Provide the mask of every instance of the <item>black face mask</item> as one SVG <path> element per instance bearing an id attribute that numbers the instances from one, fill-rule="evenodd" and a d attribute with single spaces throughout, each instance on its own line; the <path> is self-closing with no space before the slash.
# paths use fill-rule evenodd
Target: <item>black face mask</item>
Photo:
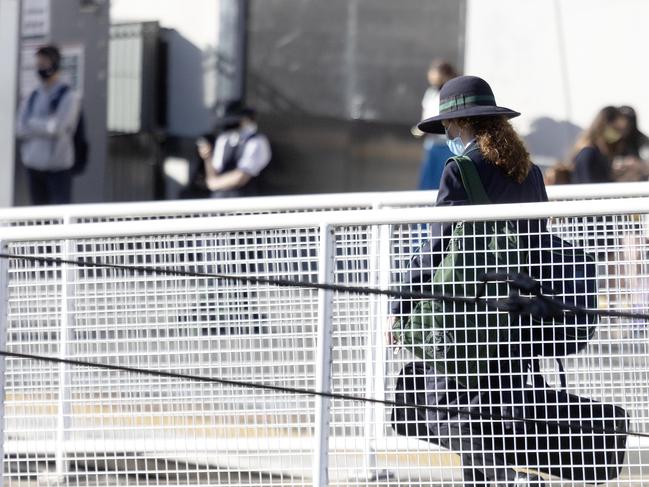
<path id="1" fill-rule="evenodd" d="M 38 69 L 37 72 L 38 75 L 42 80 L 46 80 L 50 78 L 54 75 L 56 71 L 55 72 L 54 68 L 50 67 L 51 68 L 42 69 Z"/>

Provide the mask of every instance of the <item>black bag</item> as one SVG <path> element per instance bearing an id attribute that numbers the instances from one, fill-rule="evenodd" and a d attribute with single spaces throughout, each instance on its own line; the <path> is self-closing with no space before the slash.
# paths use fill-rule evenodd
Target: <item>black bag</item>
<path id="1" fill-rule="evenodd" d="M 626 411 L 618 406 L 596 402 L 590 399 L 567 393 L 565 389 L 558 391 L 548 387 L 539 371 L 538 361 L 534 361 L 534 388 L 524 388 L 520 407 L 515 408 L 514 415 L 526 419 L 544 421 L 538 423 L 521 421 L 516 423 L 514 452 L 508 460 L 517 464 L 562 478 L 597 484 L 616 478 L 623 467 L 629 424 L 629 417 Z"/>
<path id="2" fill-rule="evenodd" d="M 531 262 L 531 276 L 545 286 L 554 289 L 556 298 L 568 305 L 592 309 L 597 309 L 597 271 L 594 256 L 554 235 L 546 234 L 541 237 L 541 250 L 535 254 L 540 256 L 540 263 Z M 599 316 L 583 313 L 567 313 L 560 319 L 533 319 L 531 343 L 533 344 L 533 355 L 560 357 L 577 353 L 586 348 L 589 341 L 594 336 Z"/>
<path id="3" fill-rule="evenodd" d="M 556 293 L 555 298 L 570 306 L 593 309 L 597 309 L 597 269 L 594 256 L 555 235 L 544 233 L 540 237 L 540 250 L 530 249 L 529 254 L 530 275 L 547 288 L 552 288 Z M 549 319 L 532 319 L 532 334 L 522 337 L 523 341 L 531 344 L 531 355 L 559 357 L 577 353 L 586 348 L 589 341 L 594 336 L 599 316 L 583 313 L 566 313 L 561 318 Z M 454 159 L 459 166 L 463 184 L 471 202 L 475 204 L 489 204 L 490 200 L 470 158 L 465 156 Z M 523 255 L 517 256 L 510 250 L 502 260 L 514 262 L 522 268 L 518 271 L 525 272 Z M 499 271 L 512 271 L 498 262 L 502 267 Z M 515 244 L 507 248 L 516 248 Z M 499 253 L 504 247 L 499 246 Z"/>
<path id="4" fill-rule="evenodd" d="M 518 249 L 519 242 L 514 229 L 509 238 L 515 241 L 510 244 L 505 237 L 507 228 L 501 221 L 501 228 L 496 232 L 502 236 L 498 239 L 499 245 L 490 244 L 498 250 L 492 258 L 494 270 L 525 273 L 528 264 L 530 276 L 537 280 L 547 288 L 552 288 L 556 293 L 555 298 L 570 306 L 593 309 L 597 309 L 597 269 L 594 256 L 555 235 L 544 233 L 540 235 L 538 249 L 534 248 L 527 250 Z M 530 354 L 553 357 L 562 357 L 582 351 L 595 334 L 599 316 L 580 312 L 566 313 L 561 318 L 547 319 L 532 318 L 532 331 L 528 334 L 523 330 L 522 343 L 530 343 Z M 490 200 L 472 161 L 468 156 L 452 158 L 459 166 L 463 185 L 472 204 L 489 204 Z M 459 275 L 454 282 L 465 282 L 466 275 Z M 443 313 L 443 303 L 437 303 L 437 314 Z M 493 296 L 500 295 L 492 283 L 492 290 L 489 294 Z M 440 266 L 453 269 L 452 263 Z M 460 272 L 466 274 L 468 269 L 461 268 Z M 457 290 L 452 294 L 458 294 Z"/>
<path id="5" fill-rule="evenodd" d="M 562 478 L 591 483 L 599 483 L 616 478 L 623 467 L 629 424 L 629 417 L 625 410 L 618 406 L 600 403 L 593 400 L 548 387 L 540 373 L 538 362 L 533 365 L 534 387 L 523 387 L 518 395 L 520 405 L 514 408 L 513 417 L 531 421 L 514 421 L 513 433 L 494 438 L 504 453 L 507 464 L 538 471 Z M 395 389 L 395 402 L 405 405 L 393 407 L 391 418 L 392 427 L 398 434 L 439 444 L 444 440 L 432 436 L 425 408 L 417 408 L 417 404 L 425 404 L 426 382 L 424 376 L 428 371 L 422 362 L 405 364 L 399 376 Z M 455 405 L 446 405 L 454 409 Z"/>

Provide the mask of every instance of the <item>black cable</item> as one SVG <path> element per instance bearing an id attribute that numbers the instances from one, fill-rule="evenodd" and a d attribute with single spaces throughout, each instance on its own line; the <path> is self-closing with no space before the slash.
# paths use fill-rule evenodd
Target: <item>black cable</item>
<path id="1" fill-rule="evenodd" d="M 433 299 L 464 303 L 474 303 L 476 298 L 468 297 L 459 297 L 448 295 L 408 291 L 399 291 L 357 286 L 350 286 L 327 283 L 314 283 L 309 281 L 274 278 L 266 278 L 253 276 L 187 271 L 177 269 L 119 264 L 113 264 L 88 260 L 72 260 L 57 258 L 33 256 L 26 256 L 14 254 L 0 253 L 0 258 L 25 260 L 53 264 L 69 264 L 81 267 L 107 268 L 119 270 L 134 271 L 152 274 L 158 274 L 187 277 L 196 277 L 238 281 L 256 284 L 265 284 L 286 287 L 295 287 L 305 289 L 322 290 L 371 295 L 383 295 L 408 299 Z"/>
<path id="2" fill-rule="evenodd" d="M 377 404 L 394 407 L 408 407 L 456 414 L 500 421 L 510 421 L 523 422 L 556 427 L 571 430 L 575 429 L 589 433 L 598 433 L 610 435 L 626 435 L 649 438 L 649 433 L 634 432 L 612 428 L 601 428 L 594 426 L 585 426 L 573 421 L 568 422 L 550 421 L 543 419 L 523 418 L 502 414 L 491 413 L 481 410 L 477 411 L 460 407 L 445 407 L 434 405 L 417 405 L 404 402 L 320 391 L 272 385 L 267 384 L 185 374 L 167 371 L 161 371 L 123 366 L 44 356 L 0 350 L 0 356 L 71 365 L 85 367 L 93 367 L 107 370 L 132 373 L 177 379 L 183 379 L 200 382 L 206 382 L 245 388 L 251 388 L 293 394 L 323 397 L 340 400 Z"/>
<path id="3" fill-rule="evenodd" d="M 377 295 L 384 295 L 389 297 L 405 299 L 434 300 L 468 304 L 483 303 L 489 308 L 497 310 L 502 309 L 497 299 L 487 299 L 481 296 L 471 297 L 456 296 L 446 294 L 384 289 L 360 286 L 353 286 L 276 278 L 267 278 L 252 276 L 190 271 L 151 266 L 119 264 L 114 264 L 89 260 L 78 260 L 0 253 L 0 258 L 25 260 L 50 264 L 69 264 L 81 267 L 106 268 L 118 270 L 187 277 L 196 277 L 238 281 L 256 284 L 265 284 L 286 287 L 292 287 L 317 290 L 327 290 L 354 294 Z M 649 314 L 623 311 L 591 309 L 571 305 L 553 297 L 543 295 L 545 300 L 552 302 L 566 311 L 575 314 L 583 314 L 614 317 L 635 318 L 649 321 Z"/>

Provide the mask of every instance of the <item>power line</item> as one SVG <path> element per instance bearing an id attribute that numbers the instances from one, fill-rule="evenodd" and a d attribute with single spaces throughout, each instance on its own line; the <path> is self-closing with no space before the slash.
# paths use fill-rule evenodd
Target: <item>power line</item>
<path id="1" fill-rule="evenodd" d="M 153 266 L 118 264 L 109 263 L 91 260 L 80 260 L 33 256 L 5 253 L 0 253 L 0 258 L 24 260 L 28 261 L 59 265 L 64 264 L 95 268 L 106 268 L 116 270 L 186 277 L 208 278 L 278 286 L 317 290 L 325 290 L 345 293 L 371 295 L 381 295 L 396 298 L 406 299 L 435 300 L 467 304 L 484 303 L 487 307 L 497 310 L 506 309 L 501 303 L 507 303 L 508 298 L 496 299 L 487 299 L 481 296 L 471 297 L 451 295 L 447 294 L 374 288 L 365 286 L 352 286 L 328 283 L 315 283 L 310 281 L 260 277 L 256 276 L 190 271 Z M 611 310 L 590 309 L 569 304 L 551 296 L 541 295 L 543 300 L 570 313 L 649 320 L 649 314 L 645 313 Z M 505 280 L 512 285 L 511 274 L 498 274 L 498 280 Z M 527 279 L 538 283 L 528 276 L 522 276 Z"/>
<path id="2" fill-rule="evenodd" d="M 502 414 L 491 413 L 480 410 L 476 411 L 469 408 L 413 404 L 404 402 L 320 391 L 236 380 L 210 377 L 166 371 L 155 370 L 61 358 L 0 350 L 0 355 L 7 357 L 63 364 L 84 367 L 92 367 L 107 370 L 176 379 L 180 379 L 246 388 L 301 395 L 324 397 L 332 399 L 377 404 L 394 407 L 408 407 L 439 412 L 454 413 L 462 415 L 500 421 L 514 421 L 551 426 L 571 430 L 575 429 L 589 433 L 600 433 L 610 435 L 628 435 L 649 438 L 649 433 L 634 432 L 612 428 L 601 428 L 594 426 L 585 426 L 577 423 L 574 418 L 568 422 L 550 421 L 545 419 L 523 418 Z"/>
<path id="3" fill-rule="evenodd" d="M 190 271 L 151 266 L 115 264 L 89 260 L 78 260 L 0 253 L 0 258 L 25 260 L 50 264 L 67 264 L 81 267 L 106 268 L 117 270 L 186 277 L 192 277 L 239 281 L 254 284 L 261 284 L 317 290 L 325 290 L 358 294 L 379 295 L 409 299 L 436 299 L 462 303 L 474 303 L 476 298 L 466 297 L 461 297 L 412 291 L 400 291 L 389 289 L 380 289 L 368 287 L 340 285 L 329 283 L 315 283 L 303 280 L 295 280 L 276 278 L 267 278 L 254 276 Z"/>

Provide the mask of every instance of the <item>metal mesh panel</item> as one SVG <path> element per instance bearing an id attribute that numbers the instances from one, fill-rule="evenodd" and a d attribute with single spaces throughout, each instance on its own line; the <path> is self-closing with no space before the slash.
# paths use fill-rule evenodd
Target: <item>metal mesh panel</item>
<path id="1" fill-rule="evenodd" d="M 43 483 L 63 479 L 70 484 L 101 485 L 126 482 L 126 475 L 138 475 L 140 485 L 154 485 L 178 482 L 212 485 L 227 477 L 244 485 L 251 472 L 264 472 L 249 482 L 259 483 L 263 477 L 308 474 L 313 424 L 313 399 L 292 394 L 118 372 L 45 364 L 13 359 L 8 362 L 7 430 L 11 482 L 35 476 Z M 287 289 L 206 278 L 167 276 L 96 268 L 59 269 L 18 261 L 11 268 L 9 350 L 57 356 L 63 320 L 67 320 L 67 356 L 80 360 L 313 390 L 313 369 L 317 294 L 309 290 Z M 84 240 L 66 244 L 67 252 L 47 244 L 11 245 L 11 253 L 98 260 L 112 264 L 165 267 L 191 271 L 314 280 L 317 232 L 306 230 L 122 239 Z M 68 316 L 62 316 L 62 290 L 67 289 Z M 63 370 L 64 390 L 59 391 L 59 367 Z M 39 465 L 24 460 L 25 456 L 36 456 Z"/>
<path id="2" fill-rule="evenodd" d="M 315 398 L 298 394 L 8 358 L 6 380 L 5 475 L 9 485 L 277 485 L 312 485 L 311 470 L 315 447 Z M 319 292 L 201 276 L 181 276 L 10 260 L 7 347 L 11 350 L 148 369 L 303 389 L 315 388 Z M 220 273 L 317 282 L 322 241 L 319 227 L 295 229 L 11 243 L 9 253 L 95 260 L 109 264 L 160 267 L 205 274 Z M 396 434 L 391 424 L 392 407 L 335 398 L 332 402 L 328 460 L 330 485 L 464 485 L 462 466 L 457 455 L 466 445 L 449 441 L 476 438 L 475 432 L 433 434 L 430 430 L 417 437 Z M 417 359 L 408 346 L 385 346 L 389 299 L 383 296 L 333 292 L 331 392 L 395 400 L 394 388 L 402 368 Z M 586 349 L 565 359 L 568 392 L 627 410 L 632 431 L 649 432 L 649 339 L 644 321 L 602 317 Z M 548 231 L 593 256 L 597 271 L 597 308 L 646 311 L 649 305 L 646 261 L 649 248 L 646 216 L 631 214 L 605 217 L 553 218 Z M 396 287 L 432 232 L 431 225 L 394 225 L 337 226 L 334 230 L 333 282 L 351 286 Z M 626 464 L 609 485 L 643 485 L 648 462 L 646 440 L 629 436 L 626 448 Z M 553 356 L 545 356 L 540 364 L 549 388 L 561 388 Z M 520 220 L 510 230 L 530 243 L 541 234 Z M 419 393 L 432 394 L 432 376 L 429 371 Z M 548 485 L 582 485 L 577 481 L 553 477 Z M 494 235 L 485 230 L 471 235 L 474 244 Z M 474 416 L 462 422 L 479 425 L 486 420 Z M 532 273 L 536 264 L 530 260 L 519 265 Z M 478 406 L 489 409 L 491 399 L 482 397 Z M 497 404 L 516 408 L 521 402 L 512 400 Z M 482 443 L 478 453 L 499 449 Z M 495 436 L 511 439 L 513 428 Z M 518 461 L 517 470 L 537 467 Z"/>
<path id="3" fill-rule="evenodd" d="M 585 403 L 588 399 L 624 408 L 630 417 L 630 430 L 640 432 L 648 432 L 648 412 L 649 336 L 646 322 L 636 319 L 601 317 L 585 350 L 564 357 L 550 353 L 540 359 L 541 368 L 548 390 L 561 390 L 560 375 L 555 358 L 561 358 L 566 368 L 567 392 L 580 396 L 586 410 L 600 419 L 607 417 L 596 407 Z M 646 311 L 648 303 L 646 273 L 646 264 L 649 248 L 646 215 L 614 215 L 601 217 L 555 218 L 550 220 L 548 231 L 561 239 L 562 247 L 581 250 L 593 257 L 597 284 L 594 302 L 599 309 Z M 391 470 L 407 485 L 421 481 L 434 458 L 434 478 L 449 465 L 456 467 L 450 475 L 455 485 L 463 485 L 463 473 L 468 476 L 471 464 L 478 465 L 482 461 L 497 463 L 505 453 L 526 451 L 526 445 L 509 440 L 519 429 L 510 423 L 491 433 L 476 433 L 476 428 L 459 427 L 458 424 L 481 424 L 481 419 L 464 415 L 454 422 L 443 415 L 438 421 L 421 421 L 428 428 L 443 424 L 451 431 L 419 430 L 419 437 L 433 444 L 410 442 L 412 463 L 406 462 Z M 461 359 L 439 352 L 448 362 L 435 365 L 434 359 L 420 357 L 414 345 L 395 344 L 388 356 L 386 383 L 389 390 L 405 372 L 408 384 L 434 405 L 457 407 L 458 402 L 477 411 L 515 413 L 526 401 L 526 396 L 503 394 L 519 389 L 503 378 L 517 377 L 516 373 L 504 370 L 494 371 L 484 390 L 478 389 L 458 400 L 456 391 L 467 391 L 465 387 L 454 382 L 455 363 Z M 405 269 L 416 268 L 411 259 L 426 253 L 435 262 L 435 252 L 421 248 L 422 234 L 432 229 L 419 226 L 400 226 L 392 232 L 391 271 L 393 282 L 398 284 Z M 610 479 L 608 485 L 644 485 L 647 454 L 646 439 L 628 437 L 626 463 L 617 479 Z M 477 448 L 481 452 L 471 461 L 468 456 L 462 460 L 442 454 L 421 456 L 419 450 L 430 451 L 451 444 L 456 453 L 464 450 L 469 455 Z M 543 233 L 531 231 L 530 221 L 516 221 L 516 232 L 530 243 Z M 453 318 L 453 310 L 460 314 L 465 313 L 459 304 L 446 307 L 440 322 L 448 329 L 458 325 Z M 562 445 L 563 457 L 557 455 L 549 458 L 568 465 L 570 452 L 580 453 L 579 442 Z M 527 465 L 519 458 L 514 465 L 518 471 L 533 470 L 548 471 L 548 465 L 535 456 L 537 463 Z M 524 341 L 512 333 L 510 344 L 523 359 L 531 359 L 535 353 L 519 345 Z M 474 312 L 475 321 L 485 327 L 495 312 L 484 310 Z M 546 485 L 583 485 L 579 480 L 547 478 Z M 534 276 L 542 264 L 527 262 L 519 266 Z M 431 287 L 416 280 L 407 289 L 431 292 Z M 473 234 L 468 240 L 474 243 L 492 237 L 490 232 Z M 423 368 L 417 373 L 402 368 L 413 361 L 421 363 Z M 546 416 L 553 407 L 558 411 L 561 401 L 542 405 Z M 447 238 L 440 247 L 446 256 L 451 239 Z M 466 282 L 453 282 L 461 289 L 474 289 Z M 490 479 L 497 485 L 506 485 L 504 474 L 502 478 Z M 505 356 L 503 350 L 490 350 L 491 356 Z M 527 449 L 533 454 L 538 453 L 540 442 Z M 466 246 L 465 254 L 485 245 Z M 532 373 L 526 370 L 524 380 L 530 385 Z M 503 455 L 483 455 L 489 448 Z M 414 313 L 430 316 L 414 307 L 417 301 L 412 301 Z M 533 326 L 528 319 L 520 319 L 523 326 Z M 574 469 L 579 476 L 586 471 L 586 467 Z M 391 427 L 386 426 L 385 436 L 394 434 Z M 501 366 L 508 361 L 495 359 L 494 363 Z M 554 284 L 553 279 L 546 275 L 545 283 Z M 622 418 L 622 412 L 611 412 L 614 417 Z M 574 417 L 561 417 L 566 420 L 579 418 L 573 409 Z M 560 298 L 570 301 L 571 296 L 560 294 Z M 498 297 L 508 297 L 506 288 Z M 566 430 L 563 435 L 580 435 Z M 529 243 L 532 250 L 538 248 L 538 244 Z M 457 286 L 450 286 L 445 289 L 458 290 Z M 492 426 L 499 421 L 486 421 Z M 401 319 L 408 321 L 409 313 Z M 437 267 L 443 269 L 444 261 Z"/>

